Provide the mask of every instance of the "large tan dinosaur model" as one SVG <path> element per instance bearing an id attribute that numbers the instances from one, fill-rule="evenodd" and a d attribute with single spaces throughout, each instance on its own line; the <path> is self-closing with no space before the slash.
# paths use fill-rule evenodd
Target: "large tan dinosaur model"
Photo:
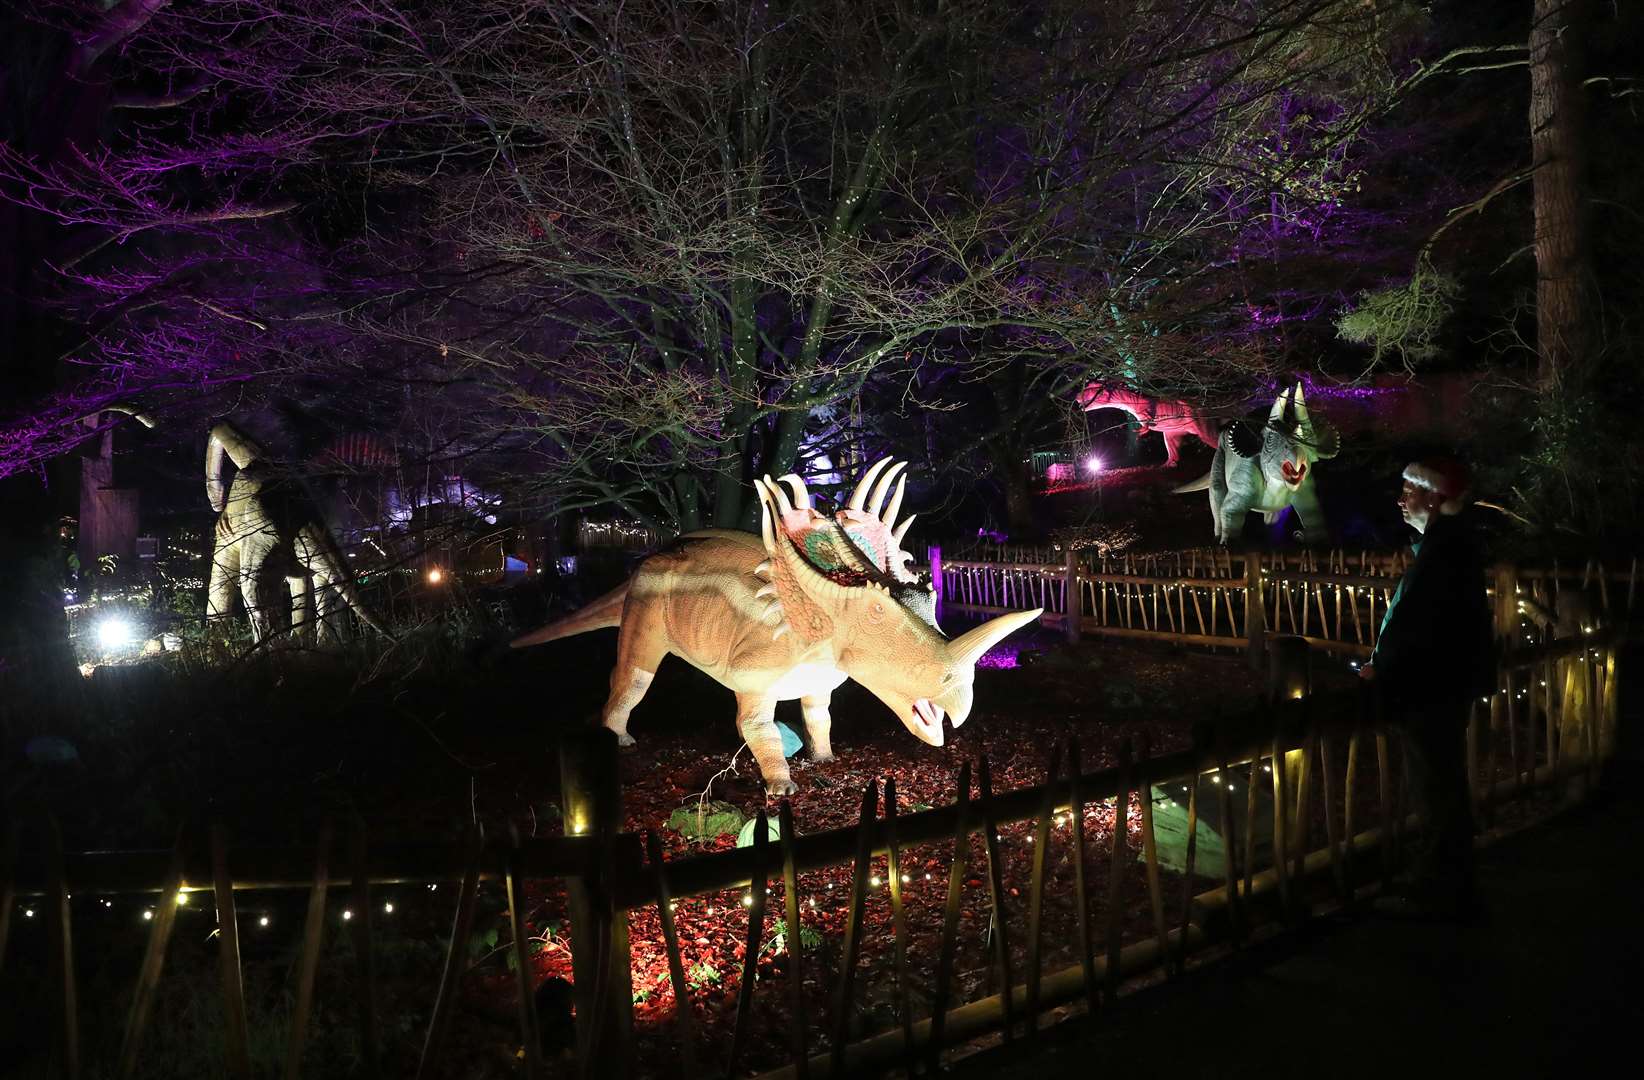
<path id="1" fill-rule="evenodd" d="M 300 639 L 311 631 L 320 643 L 342 637 L 342 611 L 345 606 L 374 631 L 391 636 L 361 599 L 321 513 L 299 479 L 273 461 L 260 444 L 229 422 L 217 422 L 209 432 L 205 463 L 206 494 L 212 508 L 219 515 L 215 526 L 207 611 L 208 620 L 231 616 L 235 592 L 239 592 L 249 617 L 254 641 L 261 642 L 273 629 L 267 589 L 272 579 L 283 578 L 291 599 L 291 632 Z M 225 483 L 225 458 L 238 468 L 231 484 Z"/>
<path id="2" fill-rule="evenodd" d="M 933 747 L 944 744 L 944 716 L 959 727 L 971 714 L 976 659 L 1011 632 L 1039 617 L 1042 609 L 1004 615 L 949 641 L 934 624 L 934 591 L 911 572 L 901 542 L 913 517 L 892 528 L 905 491 L 905 475 L 890 489 L 902 465 L 879 461 L 863 476 L 846 507 L 831 517 L 816 511 L 799 476 L 755 480 L 762 504 L 762 536 L 722 529 L 682 535 L 672 546 L 646 559 L 628 582 L 573 614 L 512 641 L 514 648 L 538 644 L 602 628 L 619 627 L 617 657 L 602 720 L 624 746 L 634 742 L 627 729 L 630 713 L 646 692 L 664 655 L 677 654 L 736 694 L 738 731 L 751 749 L 771 796 L 796 792 L 773 717 L 777 701 L 799 699 L 813 761 L 832 761 L 830 695 L 849 677 L 881 700 L 914 736 Z"/>

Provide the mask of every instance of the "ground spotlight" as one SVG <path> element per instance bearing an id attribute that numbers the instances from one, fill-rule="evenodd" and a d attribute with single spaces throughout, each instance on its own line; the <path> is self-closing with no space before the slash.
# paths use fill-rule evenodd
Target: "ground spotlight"
<path id="1" fill-rule="evenodd" d="M 96 636 L 99 646 L 106 651 L 118 650 L 130 646 L 136 638 L 136 628 L 130 619 L 121 615 L 109 615 L 100 620 L 96 628 Z"/>

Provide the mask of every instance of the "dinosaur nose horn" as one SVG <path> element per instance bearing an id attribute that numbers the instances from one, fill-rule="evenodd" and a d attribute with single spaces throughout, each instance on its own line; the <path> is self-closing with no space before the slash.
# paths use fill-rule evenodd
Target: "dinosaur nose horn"
<path id="1" fill-rule="evenodd" d="M 955 664 L 972 665 L 994 645 L 1017 629 L 1038 619 L 1044 609 L 1039 608 L 1024 612 L 1015 612 L 997 617 L 967 632 L 949 643 L 949 655 Z"/>

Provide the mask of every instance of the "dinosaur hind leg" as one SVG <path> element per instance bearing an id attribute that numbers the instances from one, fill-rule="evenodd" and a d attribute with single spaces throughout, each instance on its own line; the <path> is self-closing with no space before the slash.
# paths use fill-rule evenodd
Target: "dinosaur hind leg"
<path id="1" fill-rule="evenodd" d="M 1162 432 L 1163 438 L 1165 443 L 1167 456 L 1166 467 L 1173 469 L 1178 465 L 1181 445 L 1189 437 L 1186 433 L 1170 432 Z"/>
<path id="2" fill-rule="evenodd" d="M 602 724 L 617 734 L 619 746 L 632 746 L 636 742 L 627 730 L 630 712 L 644 696 L 667 649 L 655 641 L 660 635 L 653 633 L 643 619 L 623 623 L 619 632 L 617 661 L 611 672 L 610 693 L 602 714 Z"/>

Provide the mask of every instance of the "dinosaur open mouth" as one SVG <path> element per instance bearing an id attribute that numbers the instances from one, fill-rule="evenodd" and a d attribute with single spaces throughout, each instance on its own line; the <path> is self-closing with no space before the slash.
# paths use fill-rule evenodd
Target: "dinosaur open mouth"
<path id="1" fill-rule="evenodd" d="M 1293 486 L 1299 485 L 1306 474 L 1307 468 L 1307 463 L 1294 464 L 1287 460 L 1281 463 L 1281 473 L 1286 484 Z"/>
<path id="2" fill-rule="evenodd" d="M 915 734 L 932 745 L 943 745 L 943 722 L 945 711 L 928 699 L 921 698 L 914 701 L 912 705 L 912 718 Z"/>

